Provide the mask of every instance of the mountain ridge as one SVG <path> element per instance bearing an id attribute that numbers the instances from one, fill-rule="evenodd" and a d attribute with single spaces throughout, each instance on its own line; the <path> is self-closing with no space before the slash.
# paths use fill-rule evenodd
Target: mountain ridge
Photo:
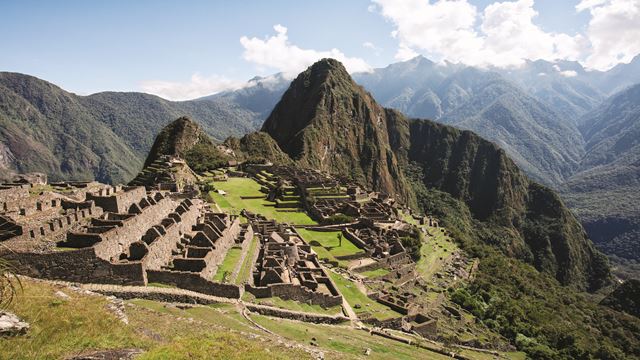
<path id="1" fill-rule="evenodd" d="M 397 111 L 382 108 L 357 84 L 336 60 L 324 59 L 311 66 L 294 80 L 261 129 L 272 136 L 278 144 L 299 166 L 317 168 L 363 181 L 375 189 L 397 195 L 411 194 L 405 173 L 412 162 L 422 167 L 421 181 L 429 187 L 442 190 L 463 201 L 477 220 L 500 231 L 506 237 L 497 244 L 505 253 L 535 265 L 538 270 L 550 273 L 562 283 L 595 290 L 607 284 L 610 278 L 606 261 L 587 238 L 580 224 L 553 191 L 528 179 L 502 149 L 470 132 L 425 120 L 409 119 Z M 421 200 L 409 195 L 398 197 L 414 205 Z M 322 149 L 329 149 L 327 158 L 318 157 Z M 338 144 L 333 142 L 336 137 L 340 140 Z M 339 158 L 330 155 L 338 154 Z"/>

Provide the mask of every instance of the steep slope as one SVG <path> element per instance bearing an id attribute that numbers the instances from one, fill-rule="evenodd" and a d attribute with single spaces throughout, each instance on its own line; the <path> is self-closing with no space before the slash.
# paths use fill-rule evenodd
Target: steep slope
<path id="1" fill-rule="evenodd" d="M 302 166 L 325 170 L 330 172 L 344 174 L 372 188 L 404 199 L 408 197 L 407 187 L 397 159 L 392 149 L 388 133 L 394 123 L 387 111 L 376 103 L 370 95 L 361 87 L 355 84 L 342 64 L 332 59 L 323 59 L 310 67 L 296 78 L 292 83 L 263 125 L 262 130 L 275 139 L 281 149 Z"/>
<path id="2" fill-rule="evenodd" d="M 255 128 L 259 128 L 270 113 L 288 87 L 291 81 L 281 73 L 278 73 L 273 75 L 265 77 L 255 77 L 248 82 L 246 87 L 236 90 L 223 92 L 195 100 L 198 101 L 212 101 L 220 103 L 225 103 L 236 107 L 240 109 L 245 109 L 255 114 L 254 119 Z"/>
<path id="3" fill-rule="evenodd" d="M 601 304 L 605 305 L 617 310 L 626 312 L 636 317 L 640 317 L 640 280 L 631 279 L 620 284 L 614 291 L 601 301 Z"/>
<path id="4" fill-rule="evenodd" d="M 599 98 L 598 94 L 579 83 L 570 83 L 558 74 L 553 84 L 541 85 L 523 69 L 511 72 L 499 69 L 489 71 L 452 63 L 436 64 L 420 56 L 406 62 L 397 63 L 371 73 L 354 75 L 355 79 L 373 93 L 382 104 L 399 110 L 413 117 L 432 119 L 462 128 L 473 130 L 482 136 L 499 144 L 529 175 L 546 184 L 557 185 L 564 181 L 577 167 L 583 152 L 581 135 L 574 120 L 562 118 L 554 109 L 564 114 L 582 106 L 587 112 Z M 540 101 L 526 91 L 538 93 L 546 101 Z M 589 95 L 575 95 L 582 86 Z M 508 80 L 517 80 L 528 91 Z M 557 88 L 556 83 L 560 83 L 567 89 Z M 560 102 L 556 104 L 547 101 L 552 99 Z M 546 91 L 552 87 L 555 91 Z M 563 100 L 558 100 L 561 93 Z"/>
<path id="5" fill-rule="evenodd" d="M 598 289 L 609 282 L 609 270 L 605 258 L 592 247 L 580 224 L 553 191 L 529 180 L 513 161 L 496 145 L 470 132 L 424 120 L 409 120 L 399 112 L 380 107 L 361 87 L 357 86 L 338 61 L 325 59 L 316 63 L 296 78 L 263 126 L 263 130 L 274 138 L 282 150 L 301 166 L 307 166 L 349 176 L 376 188 L 396 195 L 412 204 L 416 199 L 421 207 L 426 208 L 429 200 L 413 194 L 417 186 L 444 191 L 464 203 L 474 220 L 483 230 L 479 231 L 481 240 L 499 248 L 506 254 L 532 264 L 539 270 L 550 274 L 564 284 L 570 284 L 580 288 Z M 407 178 L 411 178 L 413 186 L 409 190 Z"/>
<path id="6" fill-rule="evenodd" d="M 487 139 L 495 142 L 507 152 L 521 168 L 536 180 L 549 184 L 559 184 L 576 169 L 583 154 L 583 140 L 576 126 L 560 119 L 556 113 L 512 84 L 496 76 L 491 80 L 481 81 L 468 88 L 474 95 L 472 99 L 443 116 L 442 122 L 473 131 Z"/>
<path id="7" fill-rule="evenodd" d="M 486 229 L 486 233 L 480 235 L 483 241 L 498 247 L 507 254 L 533 264 L 539 270 L 551 274 L 563 284 L 572 284 L 582 288 L 598 289 L 609 282 L 609 272 L 604 256 L 596 251 L 577 220 L 553 191 L 528 179 L 502 149 L 469 131 L 463 131 L 426 120 L 413 120 L 410 125 L 410 146 L 407 159 L 418 167 L 418 178 L 429 188 L 435 188 L 448 193 L 466 204 L 473 217 Z M 419 197 L 422 207 L 429 207 Z"/>
<path id="8" fill-rule="evenodd" d="M 241 138 L 230 137 L 225 140 L 224 145 L 233 151 L 236 160 L 252 163 L 263 163 L 269 161 L 275 164 L 284 165 L 292 164 L 292 160 L 287 154 L 283 152 L 273 138 L 264 132 L 254 132 L 245 135 Z"/>
<path id="9" fill-rule="evenodd" d="M 96 177 L 104 181 L 119 181 L 134 174 L 136 169 L 136 155 L 132 149 L 107 126 L 93 117 L 82 105 L 77 97 L 51 84 L 29 76 L 9 73 L 0 73 L 0 151 L 1 157 L 0 168 L 17 170 L 21 172 L 46 172 L 52 181 L 70 177 L 79 180 L 88 180 Z"/>
<path id="10" fill-rule="evenodd" d="M 202 128 L 198 124 L 187 117 L 180 117 L 164 127 L 156 137 L 152 147 L 144 163 L 144 167 L 147 167 L 155 162 L 163 156 L 176 156 L 185 159 L 188 165 L 194 170 L 199 172 L 209 170 L 220 166 L 226 164 L 229 157 L 222 153 L 216 146 Z"/>
<path id="11" fill-rule="evenodd" d="M 41 79 L 17 73 L 0 72 L 0 168 L 22 171 L 46 171 L 52 180 L 71 179 L 97 179 L 104 182 L 125 182 L 131 179 L 142 165 L 144 157 L 151 147 L 155 135 L 170 121 L 185 115 L 197 120 L 208 134 L 216 139 L 221 140 L 231 135 L 241 135 L 255 129 L 257 114 L 237 105 L 215 100 L 171 102 L 152 95 L 137 93 L 104 92 L 87 96 L 77 96 Z"/>
<path id="12" fill-rule="evenodd" d="M 570 178 L 566 186 L 565 194 L 569 202 L 575 209 L 596 243 L 606 252 L 625 259 L 640 260 L 640 83 L 613 96 L 593 112 L 582 118 L 582 129 L 586 142 L 587 153 L 582 161 L 580 171 Z"/>
<path id="13" fill-rule="evenodd" d="M 563 61 L 551 62 L 542 60 L 528 61 L 522 66 L 512 69 L 493 69 L 518 85 L 530 95 L 541 101 L 559 114 L 562 119 L 569 120 L 576 123 L 578 118 L 596 107 L 606 98 L 606 94 L 590 80 L 594 72 L 587 72 L 580 63 L 573 61 Z"/>

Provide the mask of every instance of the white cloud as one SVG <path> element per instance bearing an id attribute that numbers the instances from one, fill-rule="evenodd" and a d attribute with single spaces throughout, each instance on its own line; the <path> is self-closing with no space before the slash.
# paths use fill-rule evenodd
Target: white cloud
<path id="1" fill-rule="evenodd" d="M 362 44 L 363 47 L 372 51 L 376 56 L 380 56 L 382 49 L 378 47 L 373 43 L 369 41 L 367 41 Z"/>
<path id="2" fill-rule="evenodd" d="M 573 77 L 577 76 L 577 72 L 572 70 L 567 70 L 565 71 L 561 71 L 560 74 L 561 76 L 568 77 Z"/>
<path id="3" fill-rule="evenodd" d="M 636 0 L 583 0 L 575 7 L 579 11 L 589 10 L 591 17 L 587 30 L 587 35 L 591 43 L 592 51 L 585 61 L 586 67 L 602 70 L 606 70 L 621 62 L 629 63 L 640 51 L 640 1 Z"/>
<path id="4" fill-rule="evenodd" d="M 278 24 L 273 27 L 277 34 L 263 39 L 255 37 L 249 38 L 246 36 L 241 37 L 240 42 L 244 48 L 243 58 L 248 61 L 255 64 L 261 68 L 275 69 L 282 72 L 289 77 L 294 76 L 318 60 L 324 58 L 333 58 L 342 62 L 349 72 L 366 72 L 371 71 L 372 67 L 363 59 L 355 57 L 348 57 L 338 49 L 333 49 L 326 51 L 319 51 L 311 49 L 303 49 L 289 42 L 287 34 L 287 28 Z"/>
<path id="5" fill-rule="evenodd" d="M 498 2 L 492 3 L 481 12 L 466 0 L 438 0 L 434 2 L 426 0 L 372 0 L 378 6 L 383 16 L 390 20 L 396 26 L 392 35 L 400 41 L 397 59 L 408 56 L 409 51 L 421 51 L 439 60 L 445 60 L 480 66 L 488 65 L 503 66 L 521 65 L 525 59 L 539 59 L 552 60 L 563 59 L 576 60 L 581 58 L 589 45 L 582 35 L 571 36 L 560 33 L 545 32 L 532 21 L 539 14 L 533 9 L 534 0 L 525 0 Z"/>
<path id="6" fill-rule="evenodd" d="M 379 49 L 371 42 L 367 42 L 369 41 L 362 43 L 362 46 L 369 49 L 374 50 Z"/>
<path id="7" fill-rule="evenodd" d="M 189 81 L 183 82 L 176 82 L 161 80 L 148 80 L 140 82 L 140 87 L 142 91 L 162 97 L 166 99 L 177 101 L 178 100 L 188 100 L 214 94 L 222 91 L 238 89 L 246 85 L 246 83 L 229 79 L 221 76 L 215 75 L 208 77 L 204 77 L 197 73 L 192 75 Z"/>
<path id="8" fill-rule="evenodd" d="M 394 57 L 398 60 L 401 61 L 406 61 L 411 59 L 419 55 L 416 51 L 412 49 L 405 44 L 404 43 L 400 43 L 399 47 Z"/>

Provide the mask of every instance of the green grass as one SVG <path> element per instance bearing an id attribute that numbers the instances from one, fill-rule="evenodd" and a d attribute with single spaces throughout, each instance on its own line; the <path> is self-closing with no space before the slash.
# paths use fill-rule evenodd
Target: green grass
<path id="1" fill-rule="evenodd" d="M 340 244 L 337 235 L 341 233 L 340 231 L 325 232 L 302 229 L 298 229 L 299 234 L 309 243 L 316 241 L 332 255 L 335 257 L 340 256 L 345 256 L 363 253 L 365 252 L 343 236 L 341 246 Z"/>
<path id="2" fill-rule="evenodd" d="M 9 309 L 31 325 L 28 335 L 11 338 L 0 338 L 0 359 L 53 359 L 64 358 L 67 354 L 76 353 L 86 349 L 144 347 L 150 344 L 135 334 L 132 329 L 119 321 L 105 309 L 107 302 L 103 297 L 95 297 L 81 296 L 67 290 L 63 291 L 71 297 L 68 301 L 62 300 L 54 295 L 56 289 L 47 285 L 23 281 L 23 290 L 18 296 Z"/>
<path id="3" fill-rule="evenodd" d="M 295 311 L 333 315 L 342 315 L 342 306 L 334 306 L 326 309 L 318 305 L 313 305 L 292 300 L 285 300 L 278 297 L 262 298 L 257 299 L 250 294 L 245 293 L 246 297 L 244 295 L 242 300 L 250 301 L 257 304 L 266 305 L 280 308 Z"/>
<path id="4" fill-rule="evenodd" d="M 224 190 L 227 196 L 223 196 L 213 191 L 209 193 L 216 203 L 220 206 L 222 210 L 232 213 L 240 213 L 243 208 L 251 212 L 260 214 L 270 219 L 274 219 L 279 222 L 284 222 L 301 225 L 311 225 L 318 224 L 303 212 L 282 212 L 275 208 L 275 202 L 271 202 L 264 199 L 241 199 L 242 196 L 267 196 L 260 191 L 260 185 L 254 180 L 250 178 L 229 178 L 229 180 L 224 182 L 212 182 L 216 189 Z"/>
<path id="5" fill-rule="evenodd" d="M 252 319 L 262 326 L 288 339 L 308 343 L 314 338 L 319 348 L 336 351 L 347 358 L 355 358 L 360 359 L 365 358 L 364 353 L 367 349 L 371 349 L 371 353 L 366 359 L 398 359 L 402 360 L 417 359 L 451 359 L 434 352 L 380 337 L 371 335 L 365 331 L 353 329 L 345 326 L 334 326 L 313 324 L 293 321 L 281 320 L 259 315 L 251 315 Z"/>
<path id="6" fill-rule="evenodd" d="M 228 250 L 222 263 L 218 268 L 216 273 L 214 277 L 213 276 L 213 281 L 220 282 L 231 282 L 232 279 L 229 278 L 232 274 L 242 254 L 242 249 L 237 247 L 233 247 Z"/>
<path id="7" fill-rule="evenodd" d="M 129 320 L 128 325 L 117 319 L 107 307 L 108 302 L 105 297 L 80 294 L 65 288 L 24 280 L 22 293 L 9 309 L 31 325 L 27 335 L 0 339 L 0 359 L 61 359 L 101 350 L 136 348 L 145 352 L 135 359 L 228 359 L 308 359 L 310 355 L 298 349 L 287 349 L 272 342 L 263 342 L 247 337 L 245 333 L 264 334 L 247 322 L 232 305 L 206 307 L 202 306 L 185 310 L 169 307 L 159 302 L 140 300 L 128 301 L 134 306 L 126 306 L 124 310 Z M 70 297 L 66 301 L 54 295 L 59 289 Z M 198 320 L 197 327 L 189 318 Z M 246 332 L 241 334 L 236 331 Z"/>
<path id="8" fill-rule="evenodd" d="M 251 276 L 251 272 L 253 264 L 253 259 L 254 255 L 258 249 L 259 241 L 258 237 L 254 236 L 250 241 L 249 248 L 241 266 L 239 273 L 234 282 L 237 285 L 241 284 L 247 280 Z"/>
<path id="9" fill-rule="evenodd" d="M 359 273 L 362 275 L 371 278 L 383 276 L 388 274 L 390 271 L 384 268 L 378 268 L 380 269 L 366 271 Z"/>
<path id="10" fill-rule="evenodd" d="M 336 273 L 329 271 L 329 275 L 336 285 L 341 293 L 357 314 L 369 313 L 377 319 L 382 320 L 399 317 L 402 315 L 383 305 L 369 298 L 363 293 L 360 290 L 353 282 Z M 357 304 L 361 305 L 359 310 L 354 307 Z"/>
<path id="11" fill-rule="evenodd" d="M 445 261 L 452 253 L 458 249 L 458 247 L 453 240 L 443 234 L 440 228 L 426 227 L 434 236 L 427 237 L 425 242 L 421 248 L 421 257 L 416 265 L 416 269 L 421 276 L 428 281 L 437 272 L 441 269 Z"/>

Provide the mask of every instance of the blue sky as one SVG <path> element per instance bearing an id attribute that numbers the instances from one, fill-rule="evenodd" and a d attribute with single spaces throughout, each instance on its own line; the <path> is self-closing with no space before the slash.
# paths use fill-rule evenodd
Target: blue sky
<path id="1" fill-rule="evenodd" d="M 238 86 L 255 75 L 266 75 L 281 71 L 292 74 L 304 68 L 314 57 L 326 55 L 329 51 L 344 61 L 350 71 L 364 71 L 421 54 L 436 60 L 447 60 L 479 65 L 515 66 L 525 58 L 562 58 L 580 61 L 595 68 L 607 68 L 620 61 L 627 61 L 640 50 L 633 44 L 623 44 L 613 49 L 605 48 L 608 57 L 593 55 L 605 46 L 606 36 L 593 32 L 596 11 L 609 12 L 609 18 L 603 17 L 606 26 L 626 6 L 638 5 L 638 0 L 584 0 L 580 1 L 526 0 L 497 2 L 486 0 L 462 0 L 455 2 L 416 0 L 281 1 L 49 1 L 1 0 L 0 5 L 0 32 L 3 36 L 0 70 L 27 73 L 52 82 L 70 91 L 83 94 L 106 90 L 153 92 L 168 98 L 189 98 Z M 626 28 L 640 19 L 632 18 L 619 26 Z M 522 33 L 501 37 L 502 33 L 516 31 L 522 27 Z"/>

